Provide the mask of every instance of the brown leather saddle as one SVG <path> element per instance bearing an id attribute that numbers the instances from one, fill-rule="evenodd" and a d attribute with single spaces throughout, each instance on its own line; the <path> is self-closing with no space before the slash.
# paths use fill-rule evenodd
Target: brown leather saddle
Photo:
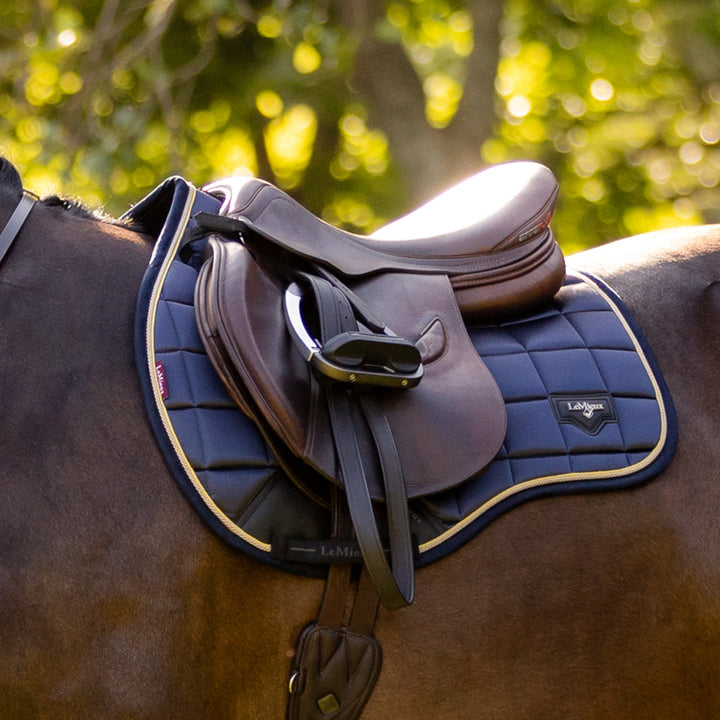
<path id="1" fill-rule="evenodd" d="M 481 472 L 493 459 L 506 437 L 505 404 L 494 379 L 469 340 L 463 318 L 506 318 L 553 297 L 565 276 L 563 256 L 549 228 L 558 187 L 549 169 L 533 163 L 515 163 L 488 169 L 367 239 L 325 224 L 271 184 L 252 178 L 236 178 L 207 186 L 205 191 L 224 200 L 220 215 L 200 213 L 194 217 L 208 238 L 207 255 L 195 288 L 196 319 L 208 356 L 237 405 L 254 420 L 288 476 L 310 497 L 333 512 L 334 541 L 356 546 L 363 570 L 352 618 L 343 618 L 350 566 L 331 565 L 319 621 L 302 634 L 298 651 L 298 684 L 291 698 L 289 717 L 355 717 L 364 703 L 379 671 L 380 651 L 371 633 L 378 601 L 391 610 L 410 604 L 414 596 L 414 543 L 410 533 L 407 501 L 455 488 Z M 368 669 L 354 675 L 342 664 L 326 674 L 316 667 L 330 646 L 332 657 L 354 657 Z"/>
<path id="2" fill-rule="evenodd" d="M 415 274 L 443 274 L 449 277 L 459 309 L 466 320 L 492 319 L 525 311 L 556 292 L 564 274 L 564 259 L 549 227 L 558 194 L 558 183 L 549 168 L 533 162 L 512 162 L 488 168 L 451 188 L 411 213 L 385 226 L 370 237 L 354 235 L 321 221 L 276 187 L 260 179 L 236 177 L 211 183 L 203 190 L 223 199 L 221 214 L 241 219 L 247 232 L 288 253 L 296 259 L 305 258 L 333 271 L 338 277 L 359 278 L 390 272 L 407 272 Z"/>
<path id="3" fill-rule="evenodd" d="M 268 182 L 250 178 L 208 186 L 205 191 L 224 196 L 223 216 L 198 217 L 201 227 L 215 233 L 196 287 L 196 316 L 210 358 L 237 403 L 255 421 L 290 477 L 317 502 L 330 506 L 332 485 L 343 491 L 362 558 L 384 605 L 393 609 L 413 602 L 413 546 L 407 522 L 407 500 L 453 488 L 482 471 L 502 446 L 506 425 L 504 403 L 494 380 L 469 341 L 461 313 L 473 317 L 490 313 L 506 315 L 553 296 L 564 277 L 563 257 L 548 227 L 557 193 L 557 184 L 548 169 L 533 163 L 516 163 L 489 169 L 386 230 L 390 235 L 428 215 L 448 217 L 448 230 L 412 239 L 362 238 L 325 224 Z M 470 203 L 482 204 L 491 203 L 485 212 L 465 213 L 474 221 L 464 222 L 462 214 Z"/>

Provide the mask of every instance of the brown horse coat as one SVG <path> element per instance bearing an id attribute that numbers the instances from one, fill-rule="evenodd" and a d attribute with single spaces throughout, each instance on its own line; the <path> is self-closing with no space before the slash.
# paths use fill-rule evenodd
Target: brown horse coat
<path id="1" fill-rule="evenodd" d="M 0 271 L 0 453 L 2 472 L 0 511 L 0 703 L 3 718 L 279 720 L 284 717 L 290 657 L 298 632 L 316 613 L 324 583 L 280 573 L 233 552 L 210 534 L 180 495 L 164 465 L 144 417 L 132 351 L 134 301 L 152 246 L 132 230 L 74 216 L 58 206 L 37 206 Z M 381 613 L 376 631 L 384 650 L 384 668 L 363 720 L 451 718 L 455 720 L 542 718 L 706 719 L 720 715 L 720 477 L 720 383 L 720 227 L 673 230 L 616 243 L 574 258 L 576 264 L 607 279 L 628 303 L 654 349 L 677 404 L 681 440 L 671 468 L 647 486 L 628 491 L 533 501 L 501 518 L 454 555 L 419 572 L 417 600 L 408 610 Z M 9 193 L 0 193 L 0 223 L 13 207 Z"/>

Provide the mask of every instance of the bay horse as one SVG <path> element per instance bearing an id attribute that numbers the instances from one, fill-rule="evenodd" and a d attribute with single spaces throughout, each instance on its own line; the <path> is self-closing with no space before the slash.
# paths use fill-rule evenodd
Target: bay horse
<path id="1" fill-rule="evenodd" d="M 49 199 L 37 204 L 0 269 L 0 436 L 2 483 L 0 510 L 0 707 L 7 720 L 45 718 L 278 720 L 285 715 L 289 663 L 299 631 L 317 613 L 324 582 L 279 572 L 233 551 L 209 532 L 179 493 L 159 453 L 144 414 L 132 349 L 134 303 L 153 245 L 141 228 L 97 220 L 70 203 Z M 381 613 L 375 630 L 384 650 L 384 669 L 362 717 L 366 720 L 451 718 L 455 720 L 549 718 L 705 719 L 720 716 L 720 382 L 720 225 L 668 230 L 621 241 L 571 257 L 570 263 L 602 277 L 623 296 L 654 349 L 677 406 L 680 438 L 675 460 L 660 477 L 637 489 L 532 501 L 499 518 L 463 548 L 418 573 L 418 597 L 410 609 Z M 17 171 L 5 160 L 0 167 L 0 228 L 4 225 L 23 191 Z"/>

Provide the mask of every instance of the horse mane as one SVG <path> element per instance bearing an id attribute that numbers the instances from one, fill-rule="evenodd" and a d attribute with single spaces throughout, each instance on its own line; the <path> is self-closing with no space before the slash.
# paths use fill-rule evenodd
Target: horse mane
<path id="1" fill-rule="evenodd" d="M 88 219 L 96 220 L 116 225 L 127 225 L 124 221 L 117 220 L 100 210 L 94 210 L 90 208 L 78 198 L 73 198 L 61 196 L 54 194 L 40 198 L 40 204 L 50 207 L 60 207 L 72 215 Z"/>
<path id="2" fill-rule="evenodd" d="M 0 191 L 15 197 L 19 198 L 23 191 L 22 182 L 19 173 L 9 161 L 0 156 Z"/>
<path id="3" fill-rule="evenodd" d="M 39 204 L 50 207 L 59 207 L 74 216 L 97 221 L 113 225 L 125 227 L 140 232 L 144 231 L 138 224 L 114 218 L 99 210 L 93 210 L 78 198 L 72 198 L 53 194 L 40 198 Z M 23 191 L 22 181 L 18 172 L 14 165 L 4 157 L 0 156 L 0 193 L 6 193 L 18 199 Z"/>

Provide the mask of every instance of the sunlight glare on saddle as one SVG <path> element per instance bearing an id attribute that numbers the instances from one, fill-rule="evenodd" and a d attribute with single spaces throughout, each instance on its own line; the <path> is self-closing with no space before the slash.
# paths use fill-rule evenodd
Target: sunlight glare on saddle
<path id="1" fill-rule="evenodd" d="M 378 239 L 399 240 L 415 237 L 419 238 L 457 231 L 469 226 L 491 216 L 499 206 L 506 204 L 510 198 L 522 192 L 524 185 L 524 171 L 525 163 L 519 162 L 494 167 L 491 172 L 480 173 L 461 182 L 411 213 L 385 226 L 371 236 Z"/>

